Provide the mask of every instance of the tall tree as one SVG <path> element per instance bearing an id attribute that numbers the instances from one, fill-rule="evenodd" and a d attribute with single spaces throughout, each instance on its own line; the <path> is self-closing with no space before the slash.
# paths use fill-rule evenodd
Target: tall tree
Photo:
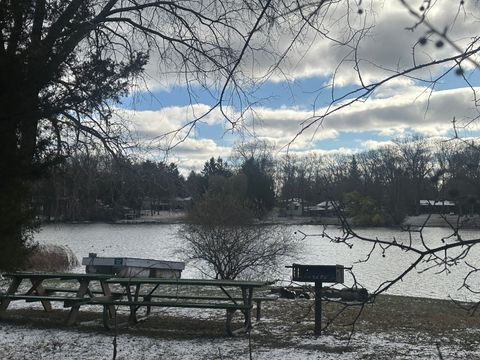
<path id="1" fill-rule="evenodd" d="M 201 175 L 192 170 L 189 174 L 186 180 L 185 187 L 186 192 L 190 196 L 195 200 L 199 199 L 204 192 L 206 191 L 208 184 L 206 183 L 206 179 Z"/>
<path id="2" fill-rule="evenodd" d="M 354 191 L 361 192 L 361 176 L 358 167 L 357 161 L 355 155 L 353 155 L 350 163 L 347 184 L 347 191 Z"/>
<path id="3" fill-rule="evenodd" d="M 18 266 L 33 226 L 30 208 L 30 180 L 44 169 L 68 156 L 73 142 L 94 145 L 100 143 L 113 154 L 118 154 L 122 149 L 124 125 L 113 117 L 114 104 L 132 87 L 133 80 L 140 75 L 152 51 L 158 53 L 159 67 L 169 73 L 176 70 L 190 81 L 196 79 L 199 84 L 207 86 L 204 75 L 209 74 L 209 82 L 215 78 L 220 81 L 219 104 L 227 93 L 227 88 L 237 77 L 235 70 L 249 46 L 252 36 L 260 30 L 259 26 L 271 4 L 252 1 L 246 7 L 242 2 L 210 0 L 206 2 L 137 0 L 1 0 L 0 6 L 0 87 L 3 91 L 0 100 L 0 174 L 0 231 L 3 235 L 0 245 L 0 267 L 6 269 Z"/>
<path id="4" fill-rule="evenodd" d="M 273 176 L 268 172 L 266 167 L 261 160 L 251 158 L 246 160 L 242 166 L 241 171 L 247 178 L 247 189 L 246 196 L 250 201 L 253 208 L 257 216 L 261 217 L 268 211 L 272 209 L 274 205 L 275 199 L 274 183 Z"/>
<path id="5" fill-rule="evenodd" d="M 229 177 L 233 174 L 229 167 L 228 163 L 219 157 L 216 159 L 212 156 L 204 165 L 202 172 L 202 175 L 208 180 L 210 176 L 218 176 Z"/>
<path id="6" fill-rule="evenodd" d="M 428 146 L 428 142 L 424 138 L 417 136 L 413 136 L 396 142 L 402 162 L 401 165 L 404 170 L 405 176 L 407 176 L 410 184 L 410 191 L 405 192 L 404 196 L 408 197 L 409 207 L 417 216 L 419 212 L 419 201 L 423 198 L 435 198 L 434 184 L 430 180 L 432 174 L 432 154 Z"/>
<path id="7" fill-rule="evenodd" d="M 480 201 L 480 152 L 478 146 L 472 142 L 465 144 L 452 144 L 448 147 L 443 147 L 440 156 L 442 156 L 443 167 L 440 172 L 441 180 L 441 193 L 444 199 L 454 200 L 457 204 L 458 210 L 461 214 L 470 214 L 478 210 Z"/>

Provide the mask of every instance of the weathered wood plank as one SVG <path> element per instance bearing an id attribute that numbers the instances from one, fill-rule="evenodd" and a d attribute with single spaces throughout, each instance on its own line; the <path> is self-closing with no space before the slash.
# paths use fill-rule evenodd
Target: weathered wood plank
<path id="1" fill-rule="evenodd" d="M 204 303 L 172 302 L 140 301 L 124 301 L 120 300 L 100 299 L 96 297 L 90 299 L 89 304 L 107 305 L 124 306 L 146 306 L 169 307 L 199 308 L 225 309 L 238 310 L 246 310 L 251 308 L 251 306 L 241 304 L 225 303 L 222 304 L 218 303 Z"/>

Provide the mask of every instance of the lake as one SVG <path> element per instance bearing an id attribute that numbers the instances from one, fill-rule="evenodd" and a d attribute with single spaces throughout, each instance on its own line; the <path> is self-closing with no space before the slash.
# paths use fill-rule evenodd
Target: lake
<path id="1" fill-rule="evenodd" d="M 56 225 L 47 225 L 34 237 L 38 242 L 67 246 L 72 250 L 79 260 L 93 251 L 100 256 L 137 257 L 167 260 L 184 260 L 178 251 L 182 245 L 182 240 L 176 235 L 180 225 L 148 224 L 129 225 L 107 224 L 60 224 Z M 414 258 L 413 254 L 397 250 L 387 250 L 383 257 L 381 249 L 375 249 L 368 262 L 357 262 L 366 258 L 371 249 L 371 244 L 357 240 L 352 240 L 353 247 L 332 243 L 328 239 L 313 235 L 322 233 L 323 227 L 312 225 L 289 225 L 286 230 L 299 240 L 299 252 L 294 259 L 289 260 L 279 268 L 276 278 L 288 281 L 290 277 L 290 270 L 283 267 L 294 262 L 309 264 L 341 264 L 348 267 L 352 266 L 357 281 L 370 291 L 374 290 L 384 281 L 393 279 L 409 266 Z M 474 295 L 469 292 L 459 288 L 468 269 L 467 265 L 463 261 L 449 271 L 438 274 L 438 268 L 421 273 L 425 266 L 414 270 L 401 281 L 387 291 L 391 294 L 437 298 L 450 298 L 479 301 L 480 295 Z M 357 231 L 363 236 L 390 240 L 394 237 L 399 242 L 408 240 L 408 233 L 385 228 L 368 228 Z M 448 228 L 427 228 L 424 232 L 424 241 L 429 245 L 441 245 L 441 238 L 450 235 Z M 181 277 L 188 278 L 200 277 L 201 273 L 193 266 L 187 263 Z M 469 255 L 466 260 L 471 264 L 480 265 L 480 244 Z M 480 230 L 466 230 L 461 232 L 465 240 L 480 237 Z M 340 235 L 340 230 L 333 226 L 328 228 L 329 235 Z M 352 284 L 351 276 L 346 274 L 346 284 Z M 419 245 L 421 240 L 418 236 L 411 240 Z M 300 232 L 312 235 L 303 239 Z M 84 267 L 79 267 L 73 271 L 84 272 Z M 477 276 L 475 284 L 480 285 Z"/>

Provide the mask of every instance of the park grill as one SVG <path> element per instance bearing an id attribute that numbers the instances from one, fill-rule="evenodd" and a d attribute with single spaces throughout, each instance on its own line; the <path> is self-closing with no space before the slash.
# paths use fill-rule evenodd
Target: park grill
<path id="1" fill-rule="evenodd" d="M 344 267 L 341 265 L 311 265 L 295 264 L 295 263 L 291 265 L 292 271 L 292 281 L 309 282 L 341 283 L 345 282 L 344 281 Z"/>
<path id="2" fill-rule="evenodd" d="M 314 335 L 321 335 L 322 309 L 322 283 L 344 283 L 344 265 L 315 265 L 295 264 L 295 263 L 290 266 L 286 266 L 292 268 L 292 281 L 309 282 L 315 282 L 315 322 Z"/>

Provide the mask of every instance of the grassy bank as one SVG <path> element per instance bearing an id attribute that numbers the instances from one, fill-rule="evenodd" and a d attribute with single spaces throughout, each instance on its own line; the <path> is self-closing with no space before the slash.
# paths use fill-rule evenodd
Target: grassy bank
<path id="1" fill-rule="evenodd" d="M 291 358 L 293 350 L 299 359 L 372 359 L 413 358 L 480 359 L 480 314 L 470 314 L 450 301 L 392 296 L 380 296 L 375 303 L 366 305 L 356 323 L 354 335 L 348 339 L 352 329 L 350 325 L 358 313 L 358 308 L 349 308 L 318 338 L 313 335 L 314 316 L 312 300 L 281 300 L 265 303 L 263 310 L 263 319 L 256 323 L 249 342 L 248 336 L 229 338 L 224 335 L 224 313 L 220 311 L 160 309 L 145 321 L 133 327 L 120 327 L 119 332 L 119 345 L 126 358 L 136 359 L 135 354 L 141 346 L 145 347 L 142 359 L 159 358 L 149 353 L 147 343 L 161 344 L 165 355 L 175 358 L 186 358 L 181 349 L 196 343 L 191 358 L 201 350 L 203 358 L 222 359 L 249 358 L 249 346 L 255 359 Z M 21 358 L 22 343 L 34 330 L 44 338 L 52 337 L 51 341 L 60 341 L 65 348 L 91 346 L 103 339 L 111 339 L 102 348 L 105 357 L 110 352 L 112 334 L 102 331 L 99 308 L 81 312 L 80 323 L 76 328 L 67 328 L 62 324 L 66 314 L 64 310 L 58 309 L 49 314 L 44 313 L 38 305 L 36 309 L 21 307 L 10 309 L 1 316 L 0 330 L 18 334 L 18 350 L 14 345 L 2 344 L 0 339 L 0 348 L 5 345 L 11 359 Z M 329 303 L 324 306 L 324 320 L 331 319 L 340 309 L 338 304 Z M 92 339 L 79 343 L 68 343 L 79 334 L 83 338 Z M 49 345 L 36 351 L 42 356 L 49 355 Z M 119 316 L 120 323 L 126 319 L 124 314 Z M 122 345 L 122 341 L 128 341 L 129 346 Z M 60 340 L 57 334 L 66 334 Z"/>

